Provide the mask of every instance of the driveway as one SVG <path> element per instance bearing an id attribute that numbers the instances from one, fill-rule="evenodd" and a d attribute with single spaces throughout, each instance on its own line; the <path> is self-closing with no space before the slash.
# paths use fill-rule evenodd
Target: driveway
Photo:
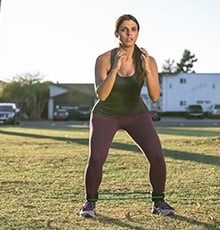
<path id="1" fill-rule="evenodd" d="M 162 127 L 166 126 L 171 127 L 220 127 L 220 119 L 189 119 L 181 118 L 161 117 L 163 118 L 159 121 L 155 121 L 153 122 L 156 127 Z M 22 121 L 21 120 L 20 125 L 26 127 L 78 127 L 76 126 L 83 127 L 88 127 L 89 125 L 89 121 L 77 121 L 73 120 L 69 121 L 55 121 L 45 120 L 43 121 Z"/>
<path id="2" fill-rule="evenodd" d="M 179 127 L 183 126 L 182 127 L 186 126 L 184 127 L 220 127 L 220 119 L 190 119 L 180 118 L 162 117 L 162 118 L 159 122 L 157 121 L 154 122 L 155 126 L 166 126 Z"/>

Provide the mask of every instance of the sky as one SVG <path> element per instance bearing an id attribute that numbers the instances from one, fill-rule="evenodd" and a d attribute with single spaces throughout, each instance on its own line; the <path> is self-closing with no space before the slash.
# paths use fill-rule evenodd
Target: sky
<path id="1" fill-rule="evenodd" d="M 214 0 L 107 0 L 11 0 L 2 0 L 1 4 L 0 21 L 0 80 L 9 81 L 16 76 L 28 73 L 33 74 L 39 73 L 43 80 L 58 83 L 94 83 L 94 67 L 97 56 L 119 45 L 114 35 L 114 28 L 116 19 L 123 14 L 132 14 L 137 18 L 140 24 L 140 30 L 137 45 L 148 50 L 149 54 L 155 58 L 160 72 L 164 63 L 168 59 L 178 61 L 181 59 L 184 49 L 188 49 L 195 55 L 198 60 L 194 65 L 194 70 L 198 73 L 220 73 L 220 28 L 219 24 L 220 20 L 220 0 Z"/>

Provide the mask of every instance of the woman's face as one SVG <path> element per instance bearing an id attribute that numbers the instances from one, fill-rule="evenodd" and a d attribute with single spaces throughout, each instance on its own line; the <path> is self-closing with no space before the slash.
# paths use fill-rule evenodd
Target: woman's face
<path id="1" fill-rule="evenodd" d="M 130 47 L 134 45 L 135 44 L 138 37 L 138 27 L 136 23 L 132 20 L 126 20 L 122 22 L 122 23 L 119 27 L 117 33 L 116 31 L 116 35 L 119 40 L 120 44 L 121 44 L 126 47 Z"/>

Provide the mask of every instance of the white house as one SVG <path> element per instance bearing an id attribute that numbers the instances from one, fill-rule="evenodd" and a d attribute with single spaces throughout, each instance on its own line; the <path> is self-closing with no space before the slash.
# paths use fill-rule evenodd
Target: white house
<path id="1" fill-rule="evenodd" d="M 180 112 L 185 111 L 186 106 L 190 104 L 200 104 L 203 108 L 205 112 L 211 104 L 217 103 L 215 104 L 220 104 L 220 74 L 214 73 L 207 74 L 203 73 L 181 73 L 177 75 L 172 75 L 166 74 L 162 76 L 161 93 L 162 91 L 160 106 L 162 112 Z"/>

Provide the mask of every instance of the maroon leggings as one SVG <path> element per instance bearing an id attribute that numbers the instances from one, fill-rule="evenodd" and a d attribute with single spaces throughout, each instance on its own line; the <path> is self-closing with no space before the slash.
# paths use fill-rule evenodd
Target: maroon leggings
<path id="1" fill-rule="evenodd" d="M 158 194 L 163 193 L 165 188 L 166 172 L 166 167 L 163 153 L 161 148 L 161 144 L 158 136 L 155 130 L 149 113 L 143 113 L 141 114 L 133 115 L 121 117 L 113 117 L 101 115 L 92 115 L 90 122 L 90 131 L 89 154 L 88 162 L 85 173 L 85 184 L 86 192 L 87 196 L 93 196 L 98 193 L 98 189 L 102 179 L 102 175 L 103 165 L 107 157 L 109 149 L 115 134 L 119 129 L 125 130 L 145 155 L 149 161 L 150 165 L 150 170 L 149 175 L 152 188 L 153 192 Z"/>

